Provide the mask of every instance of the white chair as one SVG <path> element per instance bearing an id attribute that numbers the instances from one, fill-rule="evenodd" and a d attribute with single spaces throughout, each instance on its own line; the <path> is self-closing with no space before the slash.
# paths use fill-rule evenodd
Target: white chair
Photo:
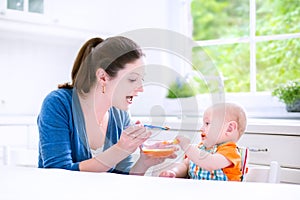
<path id="1" fill-rule="evenodd" d="M 254 151 L 246 147 L 238 147 L 238 150 L 241 156 L 242 165 L 241 166 L 242 177 L 242 181 L 247 182 L 255 182 L 276 183 L 280 183 L 280 180 L 281 168 L 277 161 L 272 161 L 269 166 L 252 165 L 248 165 L 249 157 L 249 151 Z"/>
<path id="2" fill-rule="evenodd" d="M 245 175 L 244 180 L 246 182 L 256 182 L 275 183 L 280 183 L 280 180 L 281 168 L 277 161 L 272 161 L 269 166 L 258 166 L 252 165 L 248 166 L 248 169 Z"/>

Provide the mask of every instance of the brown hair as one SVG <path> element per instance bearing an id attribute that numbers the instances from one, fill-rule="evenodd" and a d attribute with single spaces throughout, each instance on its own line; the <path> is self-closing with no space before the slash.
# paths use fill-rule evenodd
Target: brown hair
<path id="1" fill-rule="evenodd" d="M 81 48 L 75 60 L 72 71 L 71 75 L 72 79 L 72 83 L 67 83 L 59 85 L 58 88 L 71 88 L 76 87 L 76 88 L 80 94 L 89 92 L 96 80 L 96 71 L 100 68 L 104 69 L 111 78 L 116 77 L 119 70 L 123 69 L 126 64 L 130 63 L 143 56 L 141 49 L 135 42 L 125 37 L 121 36 L 114 36 L 116 37 L 111 37 L 104 40 L 100 38 L 93 38 L 87 41 Z"/>

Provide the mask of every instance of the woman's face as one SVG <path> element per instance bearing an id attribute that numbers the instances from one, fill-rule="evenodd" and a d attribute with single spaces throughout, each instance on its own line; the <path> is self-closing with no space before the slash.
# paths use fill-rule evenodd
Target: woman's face
<path id="1" fill-rule="evenodd" d="M 106 90 L 107 92 L 111 92 L 111 101 L 112 106 L 122 110 L 128 110 L 130 104 L 132 104 L 134 97 L 138 96 L 138 92 L 143 92 L 143 81 L 145 73 L 145 64 L 143 58 L 140 58 L 131 63 L 126 64 L 124 69 L 120 70 L 115 78 L 111 79 L 107 85 Z"/>

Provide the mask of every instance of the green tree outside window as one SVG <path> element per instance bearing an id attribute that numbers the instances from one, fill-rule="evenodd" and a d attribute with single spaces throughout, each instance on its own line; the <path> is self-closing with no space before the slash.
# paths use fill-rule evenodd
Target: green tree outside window
<path id="1" fill-rule="evenodd" d="M 243 38 L 249 36 L 249 0 L 192 0 L 191 5 L 191 9 L 193 21 L 193 40 L 209 40 L 220 39 Z M 257 91 L 270 91 L 280 84 L 284 83 L 288 80 L 294 80 L 300 76 L 300 60 L 299 56 L 300 48 L 300 38 L 293 38 L 295 39 L 273 40 L 265 42 L 257 42 L 256 45 L 256 87 Z M 209 55 L 216 67 L 224 77 L 224 87 L 226 92 L 250 92 L 250 50 L 249 43 L 237 43 L 239 44 L 215 45 L 201 48 Z M 264 36 L 280 34 L 300 33 L 300 1 L 264 0 L 256 0 L 256 36 Z M 199 49 L 195 48 L 193 51 L 193 62 L 197 69 L 201 68 L 201 64 L 197 56 Z M 208 92 L 205 88 L 201 92 Z"/>

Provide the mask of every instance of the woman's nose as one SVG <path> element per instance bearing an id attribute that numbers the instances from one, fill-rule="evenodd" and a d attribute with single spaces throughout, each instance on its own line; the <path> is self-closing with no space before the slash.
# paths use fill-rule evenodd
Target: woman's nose
<path id="1" fill-rule="evenodd" d="M 139 92 L 143 92 L 144 90 L 143 85 L 141 85 L 135 89 Z"/>

